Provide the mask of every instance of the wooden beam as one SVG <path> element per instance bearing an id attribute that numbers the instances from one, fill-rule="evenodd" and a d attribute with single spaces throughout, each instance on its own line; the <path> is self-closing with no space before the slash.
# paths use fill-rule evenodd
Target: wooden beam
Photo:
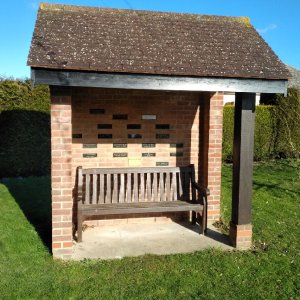
<path id="1" fill-rule="evenodd" d="M 229 78 L 199 77 L 175 76 L 148 75 L 134 74 L 106 73 L 85 72 L 75 71 L 68 71 L 45 69 L 39 69 L 31 68 L 31 76 L 34 84 L 44 84 L 56 86 L 67 86 L 90 87 L 108 88 L 131 89 L 156 90 L 177 91 L 202 91 L 215 92 L 219 91 L 228 92 L 272 93 L 287 93 L 287 80 L 273 80 L 251 79 Z"/>
<path id="2" fill-rule="evenodd" d="M 255 107 L 255 93 L 237 93 L 236 96 L 235 108 L 234 127 L 233 165 L 233 176 L 232 199 L 232 218 L 231 220 L 234 225 L 249 224 L 251 223 L 251 209 L 252 187 L 253 156 L 254 140 Z"/>

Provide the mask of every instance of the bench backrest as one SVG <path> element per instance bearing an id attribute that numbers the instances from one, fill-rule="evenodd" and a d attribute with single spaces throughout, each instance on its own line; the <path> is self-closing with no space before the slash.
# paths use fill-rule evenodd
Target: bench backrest
<path id="1" fill-rule="evenodd" d="M 195 200 L 197 194 L 190 183 L 195 181 L 195 176 L 194 165 L 185 167 L 168 167 L 146 168 L 97 168 L 83 169 L 78 166 L 78 200 L 83 204 L 118 203 L 129 202 L 143 202 L 148 201 L 152 202 L 182 200 Z"/>

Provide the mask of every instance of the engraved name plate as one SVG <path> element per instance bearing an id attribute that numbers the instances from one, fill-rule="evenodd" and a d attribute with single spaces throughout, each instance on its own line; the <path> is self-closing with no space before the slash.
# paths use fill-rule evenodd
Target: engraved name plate
<path id="1" fill-rule="evenodd" d="M 155 157 L 156 155 L 156 153 L 142 153 L 142 157 Z"/>
<path id="2" fill-rule="evenodd" d="M 170 146 L 172 148 L 183 148 L 183 143 L 171 143 Z"/>
<path id="3" fill-rule="evenodd" d="M 101 139 L 111 139 L 112 138 L 112 134 L 98 134 L 98 138 Z"/>
<path id="4" fill-rule="evenodd" d="M 156 120 L 156 115 L 152 115 L 144 114 L 146 115 L 142 115 L 142 120 Z"/>
<path id="5" fill-rule="evenodd" d="M 82 138 L 82 134 L 76 133 L 74 134 L 72 134 L 72 138 L 75 139 L 81 139 Z"/>
<path id="6" fill-rule="evenodd" d="M 170 125 L 168 124 L 156 124 L 155 128 L 158 129 L 170 129 Z"/>
<path id="7" fill-rule="evenodd" d="M 155 148 L 156 146 L 156 144 L 154 143 L 142 143 L 142 147 L 145 148 Z"/>
<path id="8" fill-rule="evenodd" d="M 114 143 L 113 146 L 113 148 L 127 148 L 128 145 L 125 143 Z"/>
<path id="9" fill-rule="evenodd" d="M 122 153 L 113 153 L 113 157 L 127 157 L 128 155 L 129 154 L 124 152 Z"/>
<path id="10" fill-rule="evenodd" d="M 92 158 L 97 157 L 97 153 L 84 153 L 83 156 L 85 158 Z"/>
<path id="11" fill-rule="evenodd" d="M 167 162 L 156 162 L 156 166 L 167 166 L 170 164 Z"/>
<path id="12" fill-rule="evenodd" d="M 83 144 L 82 147 L 85 148 L 97 148 L 97 144 Z"/>
<path id="13" fill-rule="evenodd" d="M 112 124 L 97 124 L 97 128 L 100 129 L 112 129 Z"/>
<path id="14" fill-rule="evenodd" d="M 170 135 L 168 134 L 156 134 L 156 138 L 159 139 L 166 139 L 170 138 Z"/>
<path id="15" fill-rule="evenodd" d="M 183 156 L 183 152 L 173 152 L 169 154 L 171 155 L 169 156 L 176 157 L 182 157 Z"/>
<path id="16" fill-rule="evenodd" d="M 141 139 L 142 137 L 142 135 L 140 134 L 128 134 L 128 139 Z"/>
<path id="17" fill-rule="evenodd" d="M 90 114 L 105 114 L 105 110 L 104 109 L 96 108 L 95 109 L 91 109 L 89 110 Z"/>

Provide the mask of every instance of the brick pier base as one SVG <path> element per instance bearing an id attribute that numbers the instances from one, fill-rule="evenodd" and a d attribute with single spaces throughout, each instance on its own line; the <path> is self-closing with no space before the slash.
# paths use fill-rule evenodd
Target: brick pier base
<path id="1" fill-rule="evenodd" d="M 239 250 L 247 250 L 251 248 L 252 244 L 252 225 L 250 224 L 242 225 L 238 225 L 230 224 L 230 231 L 229 235 L 232 246 Z"/>

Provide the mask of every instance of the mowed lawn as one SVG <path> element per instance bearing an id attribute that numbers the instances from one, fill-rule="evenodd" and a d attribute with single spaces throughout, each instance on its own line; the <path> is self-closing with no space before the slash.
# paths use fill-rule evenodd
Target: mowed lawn
<path id="1" fill-rule="evenodd" d="M 147 256 L 108 261 L 89 260 L 81 262 L 69 262 L 53 261 L 48 247 L 50 240 L 50 186 L 49 177 L 9 179 L 0 182 L 0 299 L 300 299 L 300 186 L 299 161 L 285 161 L 255 164 L 254 173 L 253 218 L 254 232 L 254 247 L 251 251 L 241 252 L 224 252 L 217 250 L 210 250 L 188 254 L 164 256 Z M 230 215 L 231 173 L 231 166 L 225 165 L 223 169 L 222 209 L 223 221 L 222 228 L 227 229 Z"/>

